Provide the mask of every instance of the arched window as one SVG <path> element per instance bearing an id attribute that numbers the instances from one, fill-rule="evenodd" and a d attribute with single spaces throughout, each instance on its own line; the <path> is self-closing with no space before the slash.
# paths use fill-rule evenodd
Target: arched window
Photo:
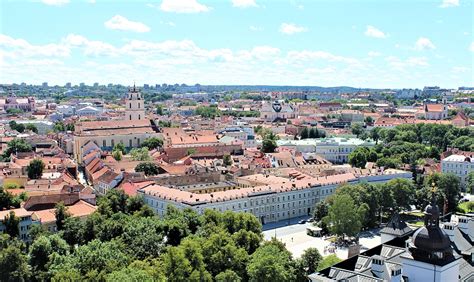
<path id="1" fill-rule="evenodd" d="M 131 109 L 132 108 L 132 104 L 130 102 L 129 104 L 129 108 Z"/>
<path id="2" fill-rule="evenodd" d="M 138 108 L 140 108 L 140 103 L 138 103 Z"/>
<path id="3" fill-rule="evenodd" d="M 141 116 L 140 113 L 138 119 L 141 120 Z"/>

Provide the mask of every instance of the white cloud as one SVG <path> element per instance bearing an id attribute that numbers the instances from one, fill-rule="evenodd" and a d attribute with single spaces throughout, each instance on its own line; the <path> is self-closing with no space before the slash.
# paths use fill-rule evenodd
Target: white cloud
<path id="1" fill-rule="evenodd" d="M 292 34 L 304 32 L 308 31 L 309 30 L 305 27 L 296 25 L 292 23 L 282 23 L 279 30 L 282 33 L 290 35 Z"/>
<path id="2" fill-rule="evenodd" d="M 472 52 L 474 52 L 474 42 L 472 42 L 469 47 L 469 50 Z"/>
<path id="3" fill-rule="evenodd" d="M 443 0 L 439 7 L 444 8 L 454 7 L 459 6 L 459 0 Z"/>
<path id="4" fill-rule="evenodd" d="M 472 79 L 469 70 L 461 67 L 430 65 L 426 57 L 384 57 L 386 61 L 372 60 L 363 54 L 358 58 L 316 49 L 303 50 L 297 49 L 287 51 L 271 46 L 255 46 L 245 49 L 233 49 L 227 48 L 215 49 L 202 47 L 190 40 L 147 41 L 143 40 L 128 40 L 121 43 L 111 44 L 107 42 L 93 40 L 78 34 L 70 34 L 55 42 L 39 45 L 20 39 L 0 34 L 0 83 L 24 82 L 31 83 L 40 83 L 47 80 L 50 84 L 63 84 L 68 81 L 75 83 L 84 82 L 89 83 L 98 82 L 103 84 L 112 83 L 131 84 L 130 79 L 136 78 L 138 84 L 147 83 L 256 84 L 281 85 L 316 85 L 325 86 L 348 85 L 358 87 L 420 87 L 436 81 L 443 85 L 455 86 L 469 83 Z M 449 77 L 456 75 L 455 80 Z M 374 49 L 372 55 L 377 55 Z"/>
<path id="5" fill-rule="evenodd" d="M 470 69 L 466 67 L 460 66 L 455 66 L 453 67 L 452 67 L 451 71 L 456 74 L 463 73 L 467 73 Z"/>
<path id="6" fill-rule="evenodd" d="M 163 0 L 160 6 L 161 10 L 166 12 L 185 13 L 194 13 L 207 12 L 211 9 L 208 6 L 201 4 L 196 0 Z"/>
<path id="7" fill-rule="evenodd" d="M 70 55 L 70 51 L 67 47 L 60 44 L 33 45 L 26 41 L 22 39 L 15 39 L 6 35 L 0 34 L 0 47 L 12 57 L 14 58 L 23 57 L 31 57 L 35 56 L 50 57 L 66 57 Z"/>
<path id="8" fill-rule="evenodd" d="M 431 41 L 430 39 L 423 37 L 421 37 L 416 41 L 414 49 L 419 51 L 424 50 L 435 49 L 436 47 Z"/>
<path id="9" fill-rule="evenodd" d="M 264 27 L 259 26 L 255 26 L 251 25 L 250 27 L 249 25 L 249 29 L 252 31 L 256 31 L 256 32 L 265 30 L 262 28 Z"/>
<path id="10" fill-rule="evenodd" d="M 381 53 L 379 52 L 373 51 L 369 51 L 368 54 L 369 57 L 376 57 L 381 56 Z"/>
<path id="11" fill-rule="evenodd" d="M 71 1 L 67 0 L 42 0 L 42 3 L 47 4 L 45 5 L 59 6 L 67 4 Z"/>
<path id="12" fill-rule="evenodd" d="M 69 48 L 83 48 L 84 54 L 88 56 L 114 56 L 118 54 L 119 50 L 112 45 L 101 41 L 92 41 L 80 35 L 72 34 L 68 34 L 62 41 L 63 44 Z"/>
<path id="13" fill-rule="evenodd" d="M 119 30 L 136 32 L 140 33 L 149 32 L 150 28 L 146 25 L 140 22 L 137 22 L 131 21 L 124 17 L 120 15 L 116 15 L 104 23 L 105 27 L 109 29 L 115 30 Z"/>
<path id="14" fill-rule="evenodd" d="M 410 57 L 404 60 L 394 56 L 390 56 L 385 58 L 385 59 L 391 67 L 395 69 L 404 71 L 409 67 L 425 67 L 429 66 L 429 64 L 426 57 Z"/>
<path id="15" fill-rule="evenodd" d="M 160 23 L 164 25 L 170 26 L 171 27 L 175 27 L 176 25 L 174 22 L 170 21 L 161 21 Z"/>
<path id="16" fill-rule="evenodd" d="M 384 32 L 380 30 L 373 26 L 369 25 L 366 28 L 365 35 L 369 37 L 380 38 L 386 38 L 387 36 Z"/>
<path id="17" fill-rule="evenodd" d="M 232 3 L 233 7 L 241 8 L 258 7 L 257 2 L 256 4 L 255 0 L 232 0 Z"/>

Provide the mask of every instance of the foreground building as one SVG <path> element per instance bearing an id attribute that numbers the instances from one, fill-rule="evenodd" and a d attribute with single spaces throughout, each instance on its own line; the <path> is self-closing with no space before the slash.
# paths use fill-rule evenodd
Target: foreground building
<path id="1" fill-rule="evenodd" d="M 385 281 L 400 282 L 404 281 L 417 282 L 431 281 L 435 282 L 454 281 L 474 281 L 474 256 L 473 252 L 474 226 L 474 217 L 452 215 L 452 221 L 440 225 L 439 218 L 440 212 L 434 200 L 424 210 L 425 217 L 424 226 L 414 232 L 398 220 L 392 219 L 383 230 L 382 237 L 382 245 L 373 248 L 314 274 L 309 275 L 309 279 L 314 282 L 333 281 L 367 281 L 380 282 Z M 391 237 L 385 237 L 389 232 Z"/>

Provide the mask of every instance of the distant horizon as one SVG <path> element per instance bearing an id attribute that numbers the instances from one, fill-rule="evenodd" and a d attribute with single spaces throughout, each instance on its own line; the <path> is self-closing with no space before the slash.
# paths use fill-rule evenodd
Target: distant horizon
<path id="1" fill-rule="evenodd" d="M 336 86 L 307 85 L 283 85 L 272 84 L 274 85 L 266 84 L 207 84 L 197 83 L 191 84 L 182 83 L 151 83 L 137 84 L 134 85 L 139 88 L 143 88 L 145 84 L 147 84 L 150 88 L 154 88 L 157 84 L 161 86 L 165 84 L 169 86 L 173 86 L 177 84 L 181 87 L 184 84 L 188 87 L 193 87 L 197 85 L 197 84 L 204 87 L 277 87 L 300 88 L 321 88 L 328 89 L 341 88 L 345 88 L 367 90 L 392 90 L 413 89 L 417 89 L 421 90 L 426 87 L 438 87 L 441 89 L 452 89 L 456 90 L 460 88 L 474 88 L 474 86 L 463 85 L 452 87 L 445 87 L 438 85 L 425 85 L 421 87 L 384 88 L 364 87 L 357 87 L 344 85 Z M 37 84 L 23 82 L 4 83 L 0 83 L 0 86 L 4 86 L 16 84 L 17 85 L 21 85 L 22 83 L 26 83 L 27 86 L 42 86 L 43 83 L 48 83 L 48 87 L 53 87 L 57 86 L 61 87 L 65 87 L 68 82 L 61 84 L 51 84 L 45 80 L 44 82 Z M 84 82 L 78 83 L 71 83 L 71 87 L 78 86 L 82 83 L 86 86 L 93 87 L 95 83 L 97 83 L 101 86 L 108 86 L 109 84 L 122 86 L 125 87 L 133 87 L 134 84 L 125 84 L 109 82 L 110 83 L 98 83 L 100 82 L 89 83 Z"/>
<path id="2" fill-rule="evenodd" d="M 133 80 L 142 85 L 148 81 L 177 81 L 191 85 L 198 83 L 205 85 L 262 85 L 293 86 L 350 85 L 355 88 L 389 89 L 418 88 L 428 85 L 441 85 L 445 88 L 455 88 L 459 85 L 474 85 L 474 66 L 473 2 L 468 0 L 333 1 L 289 0 L 161 0 L 112 2 L 107 0 L 19 0 L 15 1 L 1 1 L 0 8 L 2 19 L 0 34 L 0 84 L 14 81 L 37 85 L 47 80 L 51 84 L 107 82 L 126 84 Z"/>

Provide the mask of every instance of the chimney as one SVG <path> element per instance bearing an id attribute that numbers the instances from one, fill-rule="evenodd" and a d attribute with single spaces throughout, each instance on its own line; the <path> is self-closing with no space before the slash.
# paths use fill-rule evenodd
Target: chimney
<path id="1" fill-rule="evenodd" d="M 469 218 L 467 217 L 462 216 L 458 216 L 458 226 L 460 230 L 471 237 L 473 237 L 472 236 L 469 231 Z"/>
<path id="2" fill-rule="evenodd" d="M 386 268 L 385 267 L 385 258 L 381 257 L 383 256 L 376 255 L 372 257 L 371 269 L 374 274 L 379 278 L 381 278 L 383 279 L 385 275 L 384 274 Z"/>
<path id="3" fill-rule="evenodd" d="M 448 235 L 451 241 L 455 240 L 454 239 L 454 232 L 455 224 L 451 222 L 448 222 L 443 224 L 443 228 L 444 232 Z"/>

